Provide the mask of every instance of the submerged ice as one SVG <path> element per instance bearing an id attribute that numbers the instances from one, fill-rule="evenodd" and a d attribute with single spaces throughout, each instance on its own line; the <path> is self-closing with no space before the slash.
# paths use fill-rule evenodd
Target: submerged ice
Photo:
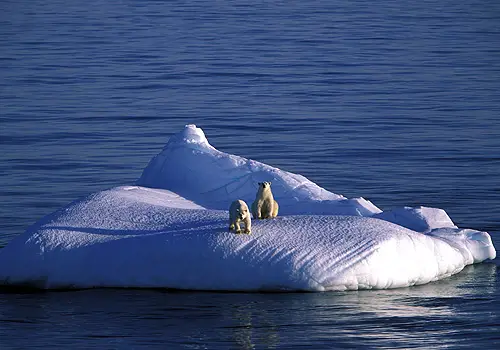
<path id="1" fill-rule="evenodd" d="M 221 152 L 210 145 L 202 130 L 193 125 L 189 125 L 172 137 L 162 151 L 152 159 L 135 185 L 119 187 L 96 193 L 77 201 L 43 218 L 0 251 L 0 283 L 12 285 L 31 285 L 41 288 L 154 287 L 199 290 L 247 291 L 280 290 L 320 291 L 402 287 L 431 282 L 459 272 L 467 265 L 495 258 L 496 253 L 488 233 L 457 228 L 444 210 L 424 207 L 383 211 L 363 198 L 349 199 L 325 190 L 302 176 L 284 171 L 259 162 Z M 280 205 L 280 216 L 271 220 L 252 220 L 252 235 L 238 235 L 228 232 L 228 206 L 234 199 L 243 199 L 249 204 L 254 200 L 258 182 L 272 181 L 273 194 Z"/>

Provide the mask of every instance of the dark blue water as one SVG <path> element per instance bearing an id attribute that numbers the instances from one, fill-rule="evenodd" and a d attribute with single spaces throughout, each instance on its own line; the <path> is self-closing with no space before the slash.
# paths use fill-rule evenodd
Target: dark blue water
<path id="1" fill-rule="evenodd" d="M 0 247 L 40 218 L 79 197 L 114 186 L 134 183 L 151 158 L 162 149 L 169 137 L 190 122 L 202 128 L 214 147 L 301 174 L 335 193 L 368 199 L 382 209 L 421 205 L 444 208 L 459 227 L 489 231 L 498 249 L 500 242 L 500 3 L 493 1 L 289 1 L 285 2 L 245 1 L 80 1 L 2 0 L 0 10 Z M 285 349 L 376 348 L 493 348 L 500 345 L 500 282 L 498 260 L 473 266 L 448 279 L 418 287 L 396 290 L 309 294 L 179 293 L 151 290 L 102 290 L 24 294 L 0 294 L 0 340 L 2 348 L 54 347 L 97 348 Z"/>

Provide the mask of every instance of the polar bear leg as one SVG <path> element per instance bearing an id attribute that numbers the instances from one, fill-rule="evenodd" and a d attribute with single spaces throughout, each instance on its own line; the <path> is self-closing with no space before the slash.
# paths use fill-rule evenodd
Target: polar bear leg
<path id="1" fill-rule="evenodd" d="M 249 217 L 247 217 L 244 222 L 245 224 L 245 228 L 244 233 L 249 234 L 251 233 L 251 221 Z"/>
<path id="2" fill-rule="evenodd" d="M 261 218 L 263 219 L 267 219 L 272 218 L 273 207 L 271 202 L 268 200 L 264 202 L 263 201 L 261 208 Z"/>
<path id="3" fill-rule="evenodd" d="M 273 210 L 272 213 L 271 217 L 274 218 L 278 215 L 279 207 L 278 203 L 274 200 Z"/>
<path id="4" fill-rule="evenodd" d="M 252 214 L 254 219 L 262 219 L 262 204 L 257 201 L 254 201 L 252 205 Z"/>
<path id="5" fill-rule="evenodd" d="M 236 229 L 235 232 L 237 233 L 241 233 L 242 229 L 241 231 L 240 222 L 239 220 L 236 220 L 235 227 L 236 225 Z"/>

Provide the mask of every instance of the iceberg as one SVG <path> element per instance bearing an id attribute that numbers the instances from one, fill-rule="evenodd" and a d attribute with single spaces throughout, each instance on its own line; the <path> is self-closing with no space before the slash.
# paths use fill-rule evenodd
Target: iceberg
<path id="1" fill-rule="evenodd" d="M 0 250 L 0 284 L 6 286 L 27 286 L 44 289 L 113 287 L 158 288 L 222 291 L 321 291 L 393 288 L 424 284 L 456 274 L 468 265 L 497 257 L 489 233 L 457 228 L 443 209 L 422 207 L 416 208 L 405 207 L 385 212 L 363 198 L 349 199 L 324 189 L 304 177 L 255 161 L 222 152 L 210 145 L 202 130 L 193 125 L 187 125 L 182 131 L 171 137 L 164 149 L 152 159 L 135 185 L 112 188 L 75 201 L 38 221 Z M 250 205 L 255 197 L 258 182 L 271 181 L 274 196 L 280 205 L 279 217 L 269 220 L 252 220 L 252 235 L 228 233 L 228 207 L 234 199 L 243 199 Z"/>

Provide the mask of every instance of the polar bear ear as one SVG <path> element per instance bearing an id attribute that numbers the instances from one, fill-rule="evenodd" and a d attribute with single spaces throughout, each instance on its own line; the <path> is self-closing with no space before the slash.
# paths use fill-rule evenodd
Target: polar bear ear
<path id="1" fill-rule="evenodd" d="M 258 182 L 258 184 L 260 187 L 263 183 L 262 182 Z"/>

